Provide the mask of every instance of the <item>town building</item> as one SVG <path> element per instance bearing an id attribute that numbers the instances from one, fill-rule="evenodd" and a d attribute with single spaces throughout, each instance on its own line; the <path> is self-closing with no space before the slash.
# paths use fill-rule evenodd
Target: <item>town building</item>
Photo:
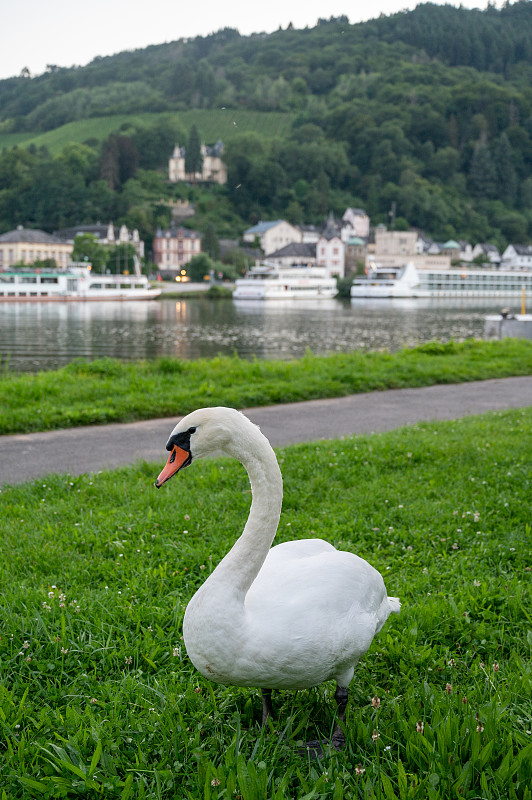
<path id="1" fill-rule="evenodd" d="M 36 229 L 27 229 L 20 225 L 16 229 L 0 235 L 0 268 L 7 268 L 19 263 L 24 264 L 32 264 L 37 261 L 53 260 L 58 268 L 66 268 L 71 261 L 71 256 L 73 249 L 73 244 L 65 241 L 58 237 Z"/>
<path id="2" fill-rule="evenodd" d="M 301 233 L 301 241 L 304 243 L 316 244 L 320 237 L 320 230 L 314 225 L 306 225 L 302 224 L 297 226 Z"/>
<path id="3" fill-rule="evenodd" d="M 504 251 L 502 255 L 502 262 L 501 266 L 505 269 L 518 270 L 532 270 L 532 245 L 510 244 Z"/>
<path id="4" fill-rule="evenodd" d="M 249 243 L 254 243 L 257 239 L 263 252 L 267 256 L 288 244 L 296 242 L 302 242 L 303 238 L 302 233 L 298 228 L 283 220 L 276 220 L 274 221 L 260 222 L 245 231 L 243 235 L 244 242 Z"/>
<path id="5" fill-rule="evenodd" d="M 460 240 L 459 244 L 460 250 L 460 260 L 463 261 L 468 262 L 472 261 L 473 257 L 473 247 L 468 241 L 464 240 Z"/>
<path id="6" fill-rule="evenodd" d="M 317 265 L 326 267 L 329 276 L 335 276 L 343 279 L 345 273 L 345 244 L 337 231 L 337 227 L 332 214 L 330 214 L 328 222 L 316 245 Z"/>
<path id="7" fill-rule="evenodd" d="M 478 243 L 473 247 L 472 256 L 473 260 L 481 255 L 484 259 L 484 263 L 497 267 L 500 265 L 501 260 L 501 256 L 500 252 L 496 246 L 490 243 Z"/>
<path id="8" fill-rule="evenodd" d="M 459 243 L 454 240 L 449 240 L 443 244 L 441 248 L 441 252 L 446 255 L 448 255 L 451 261 L 451 265 L 458 264 L 461 258 L 461 248 Z"/>
<path id="9" fill-rule="evenodd" d="M 172 155 L 169 160 L 169 182 L 176 182 L 182 181 L 189 182 L 204 182 L 215 183 L 223 185 L 227 182 L 227 169 L 222 159 L 224 148 L 222 141 L 218 141 L 216 144 L 211 146 L 201 145 L 202 164 L 202 168 L 201 172 L 187 173 L 185 167 L 186 147 L 176 144 Z"/>
<path id="10" fill-rule="evenodd" d="M 268 263 L 273 263 L 279 266 L 287 267 L 290 266 L 316 266 L 316 244 L 301 242 L 293 242 L 274 252 L 268 255 L 267 259 Z"/>
<path id="11" fill-rule="evenodd" d="M 366 256 L 367 246 L 366 241 L 359 237 L 352 237 L 346 242 L 345 251 L 345 277 L 357 274 L 360 265 L 364 265 Z"/>
<path id="12" fill-rule="evenodd" d="M 153 241 L 153 260 L 160 270 L 166 272 L 178 272 L 195 256 L 201 253 L 201 237 L 198 231 L 178 227 L 162 230 L 158 228 Z"/>
<path id="13" fill-rule="evenodd" d="M 416 231 L 389 231 L 383 226 L 378 226 L 375 230 L 375 245 L 366 257 L 366 267 L 373 261 L 376 265 L 384 267 L 399 266 L 408 262 L 419 268 L 450 268 L 452 248 L 448 250 L 432 241 L 423 239 Z"/>
<path id="14" fill-rule="evenodd" d="M 342 220 L 346 229 L 346 238 L 342 237 L 346 242 L 348 238 L 357 237 L 364 239 L 368 239 L 370 232 L 370 218 L 364 210 L 359 208 L 347 208 L 343 215 Z"/>
<path id="15" fill-rule="evenodd" d="M 145 247 L 144 243 L 140 238 L 139 233 L 137 229 L 129 229 L 124 225 L 117 227 L 110 221 L 107 225 L 98 223 L 99 224 L 80 225 L 58 230 L 56 234 L 59 238 L 73 245 L 76 235 L 90 234 L 94 236 L 98 244 L 103 246 L 110 247 L 125 244 L 132 244 L 139 259 L 143 258 L 145 254 Z"/>

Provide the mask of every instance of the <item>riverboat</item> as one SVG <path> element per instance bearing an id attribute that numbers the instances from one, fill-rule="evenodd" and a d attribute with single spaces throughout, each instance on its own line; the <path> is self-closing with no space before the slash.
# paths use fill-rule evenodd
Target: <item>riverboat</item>
<path id="1" fill-rule="evenodd" d="M 400 266 L 388 267 L 372 265 L 366 277 L 355 279 L 351 287 L 351 298 L 417 298 L 520 297 L 524 293 L 532 293 L 532 271 L 521 271 L 475 267 L 445 268 L 417 268 L 412 262 Z"/>
<path id="2" fill-rule="evenodd" d="M 304 266 L 282 267 L 273 264 L 263 263 L 255 266 L 242 278 L 236 280 L 233 299 L 240 300 L 330 299 L 336 295 L 338 290 L 335 278 L 329 277 L 324 267 Z"/>
<path id="3" fill-rule="evenodd" d="M 162 291 L 151 287 L 145 275 L 126 275 L 94 274 L 89 266 L 72 266 L 63 270 L 58 269 L 36 268 L 7 269 L 0 272 L 0 301 L 18 301 L 22 302 L 43 301 L 73 301 L 140 300 L 155 299 Z"/>

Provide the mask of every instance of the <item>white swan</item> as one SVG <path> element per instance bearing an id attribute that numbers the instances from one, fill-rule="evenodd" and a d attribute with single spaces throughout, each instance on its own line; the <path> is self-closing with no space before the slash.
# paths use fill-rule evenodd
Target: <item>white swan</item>
<path id="1" fill-rule="evenodd" d="M 347 699 L 347 688 L 353 676 L 355 666 L 391 613 L 400 611 L 398 598 L 388 597 L 382 576 L 364 560 L 351 553 L 337 550 L 327 542 L 317 539 L 298 540 L 271 547 L 279 521 L 283 493 L 281 473 L 274 453 L 267 439 L 249 419 L 234 409 L 219 407 L 198 410 L 188 415 L 174 429 L 165 447 L 172 452 L 155 485 L 159 487 L 182 468 L 199 458 L 220 451 L 241 461 L 248 473 L 252 492 L 252 504 L 244 532 L 187 605 L 183 626 L 185 646 L 191 661 L 201 674 L 218 683 L 261 688 L 263 693 L 263 724 L 272 713 L 271 689 L 306 688 L 335 679 L 339 720 L 343 720 Z M 338 748 L 345 742 L 339 725 L 333 735 L 333 744 Z"/>

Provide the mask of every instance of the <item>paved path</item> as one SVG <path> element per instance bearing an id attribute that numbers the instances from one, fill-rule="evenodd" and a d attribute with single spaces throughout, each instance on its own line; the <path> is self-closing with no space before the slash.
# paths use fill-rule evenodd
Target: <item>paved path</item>
<path id="1" fill-rule="evenodd" d="M 422 421 L 452 419 L 493 410 L 524 407 L 532 404 L 532 376 L 410 389 L 393 390 L 354 395 L 346 397 L 248 409 L 244 412 L 258 425 L 275 447 L 292 443 L 388 430 Z M 73 475 L 126 465 L 141 459 L 163 463 L 166 457 L 165 442 L 179 417 L 158 419 L 127 424 L 81 427 L 51 432 L 0 437 L 0 484 L 12 484 L 54 473 L 69 473 Z"/>

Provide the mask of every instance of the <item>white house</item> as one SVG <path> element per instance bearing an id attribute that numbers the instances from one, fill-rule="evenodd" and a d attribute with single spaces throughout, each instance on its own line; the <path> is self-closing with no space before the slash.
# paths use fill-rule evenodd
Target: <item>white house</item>
<path id="1" fill-rule="evenodd" d="M 303 243 L 316 244 L 320 236 L 320 231 L 316 226 L 312 225 L 298 225 L 298 227 L 301 232 L 302 238 L 301 240 Z"/>
<path id="2" fill-rule="evenodd" d="M 355 208 L 347 208 L 342 217 L 343 222 L 350 224 L 352 230 L 347 238 L 355 236 L 366 240 L 369 236 L 370 228 L 370 218 L 363 209 Z"/>
<path id="3" fill-rule="evenodd" d="M 257 237 L 261 248 L 266 256 L 280 249 L 288 244 L 302 241 L 302 234 L 300 230 L 284 220 L 276 220 L 267 222 L 260 222 L 245 231 L 243 235 L 244 242 L 253 243 Z"/>
<path id="4" fill-rule="evenodd" d="M 460 240 L 459 244 L 460 248 L 460 260 L 462 261 L 471 262 L 473 258 L 473 250 L 472 245 L 468 242 L 464 240 Z"/>
<path id="5" fill-rule="evenodd" d="M 481 255 L 485 257 L 485 261 L 494 266 L 499 266 L 501 259 L 501 255 L 498 249 L 495 245 L 488 243 L 479 243 L 474 246 L 472 253 L 472 257 L 474 260 L 477 256 Z"/>
<path id="6" fill-rule="evenodd" d="M 185 168 L 186 148 L 183 146 L 176 145 L 172 155 L 169 160 L 169 182 L 187 181 L 192 182 L 209 182 L 223 184 L 227 183 L 227 170 L 222 158 L 224 147 L 222 142 L 218 141 L 216 144 L 211 146 L 201 145 L 202 165 L 202 172 L 186 173 Z"/>
<path id="7" fill-rule="evenodd" d="M 510 244 L 504 251 L 502 255 L 502 262 L 501 266 L 506 269 L 524 270 L 522 269 L 531 270 L 532 268 L 532 245 L 528 245 Z"/>
<path id="8" fill-rule="evenodd" d="M 337 232 L 334 220 L 331 213 L 328 222 L 316 246 L 316 265 L 326 267 L 329 276 L 336 276 L 342 278 L 345 276 L 345 244 Z"/>

